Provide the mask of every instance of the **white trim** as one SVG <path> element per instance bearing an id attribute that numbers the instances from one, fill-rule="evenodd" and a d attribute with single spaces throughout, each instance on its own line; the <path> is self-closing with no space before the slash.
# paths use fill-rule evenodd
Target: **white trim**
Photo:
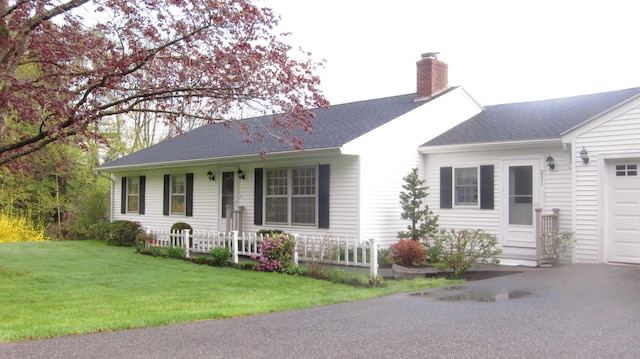
<path id="1" fill-rule="evenodd" d="M 566 130 L 560 134 L 563 138 L 563 142 L 568 142 L 573 141 L 581 134 L 588 132 L 596 127 L 612 118 L 624 113 L 637 106 L 638 99 L 640 99 L 640 94 L 619 103 L 612 107 L 607 109 L 604 111 L 595 115 L 588 119 Z"/>
<path id="2" fill-rule="evenodd" d="M 231 165 L 240 161 L 246 162 L 251 161 L 261 161 L 260 154 L 248 154 L 246 155 L 241 155 L 222 157 L 217 157 L 158 162 L 141 164 L 114 166 L 102 168 L 96 167 L 94 171 L 112 173 L 125 171 L 131 169 L 140 170 L 191 167 L 198 165 L 204 166 L 209 165 L 213 162 L 216 162 L 218 166 Z M 268 152 L 267 155 L 270 160 L 274 156 L 273 160 L 280 160 L 290 158 L 298 158 L 301 153 L 307 153 L 324 151 L 331 152 L 341 149 L 338 147 L 329 147 L 325 148 L 274 152 Z"/>
<path id="3" fill-rule="evenodd" d="M 452 145 L 434 146 L 423 146 L 418 148 L 418 150 L 421 154 L 440 153 L 450 153 L 471 152 L 475 152 L 479 150 L 485 151 L 494 150 L 502 150 L 516 148 L 524 149 L 525 148 L 534 148 L 542 146 L 546 146 L 560 144 L 562 143 L 561 138 L 555 139 L 530 140 L 522 141 L 518 141 L 483 143 L 469 143 Z"/>
<path id="4" fill-rule="evenodd" d="M 609 254 L 611 242 L 606 239 L 611 225 L 609 219 L 608 212 L 610 205 L 610 200 L 609 196 L 611 179 L 610 175 L 607 171 L 607 164 L 619 161 L 623 161 L 627 159 L 636 159 L 640 158 L 640 152 L 627 152 L 625 153 L 613 154 L 609 153 L 600 155 L 598 157 L 598 186 L 599 190 L 598 197 L 598 212 L 600 213 L 607 214 L 604 223 L 598 229 L 598 245 L 601 250 L 599 252 L 598 261 L 602 263 L 609 263 Z"/>
<path id="5" fill-rule="evenodd" d="M 542 163 L 542 159 L 534 157 L 521 157 L 516 159 L 510 159 L 504 158 L 501 162 L 502 171 L 501 176 L 502 187 L 501 190 L 501 226 L 501 245 L 504 247 L 512 247 L 535 248 L 535 208 L 544 208 L 543 198 L 544 188 L 544 183 L 540 176 Z M 531 224 L 529 225 L 509 224 L 510 211 L 510 195 L 509 197 L 510 183 L 509 179 L 510 175 L 509 168 L 518 166 L 531 166 L 532 183 Z M 528 244 L 526 241 L 519 245 L 514 241 L 508 240 L 510 230 L 516 233 L 526 233 L 530 237 Z"/>
<path id="6" fill-rule="evenodd" d="M 464 208 L 479 209 L 481 200 L 481 188 L 480 177 L 481 179 L 480 170 L 480 165 L 462 165 L 458 166 L 452 166 L 452 209 L 459 208 Z M 456 174 L 456 170 L 461 169 L 475 169 L 476 175 L 476 204 L 457 204 L 457 193 Z"/>

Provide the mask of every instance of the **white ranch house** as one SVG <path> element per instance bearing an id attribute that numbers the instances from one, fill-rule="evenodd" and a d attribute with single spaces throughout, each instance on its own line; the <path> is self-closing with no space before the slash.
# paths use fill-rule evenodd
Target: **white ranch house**
<path id="1" fill-rule="evenodd" d="M 252 234 L 262 229 L 278 229 L 302 235 L 365 240 L 373 237 L 383 248 L 395 242 L 397 232 L 406 228 L 407 222 L 400 219 L 399 195 L 405 174 L 417 166 L 430 187 L 429 205 L 440 217 L 441 228 L 481 228 L 497 235 L 504 251 L 504 263 L 536 265 L 536 207 L 546 214 L 559 208 L 559 230 L 575 232 L 577 244 L 564 261 L 640 263 L 640 182 L 636 174 L 640 155 L 640 88 L 562 99 L 482 107 L 461 87 L 448 87 L 446 65 L 429 53 L 417 62 L 417 93 L 338 105 L 315 111 L 313 134 L 295 133 L 304 140 L 304 151 L 292 150 L 267 137 L 267 160 L 261 160 L 262 144 L 245 144 L 240 134 L 219 124 L 207 125 L 98 167 L 112 177 L 111 220 L 133 220 L 148 228 L 167 228 L 176 222 L 187 222 L 197 231 L 238 231 Z M 579 153 L 584 148 L 590 160 L 584 165 Z M 244 120 L 269 123 L 269 116 Z M 545 163 L 549 155 L 554 159 L 554 170 Z"/>

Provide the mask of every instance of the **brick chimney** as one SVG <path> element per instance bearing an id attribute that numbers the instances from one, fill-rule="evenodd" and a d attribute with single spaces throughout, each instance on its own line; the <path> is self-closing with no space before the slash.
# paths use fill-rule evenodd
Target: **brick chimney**
<path id="1" fill-rule="evenodd" d="M 437 52 L 421 54 L 421 59 L 416 63 L 417 67 L 417 83 L 416 100 L 426 99 L 443 91 L 448 88 L 448 66 L 446 63 L 442 62 L 437 59 Z"/>

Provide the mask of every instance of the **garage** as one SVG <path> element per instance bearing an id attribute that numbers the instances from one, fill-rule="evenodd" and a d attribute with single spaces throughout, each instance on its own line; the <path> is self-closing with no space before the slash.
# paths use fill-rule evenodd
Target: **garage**
<path id="1" fill-rule="evenodd" d="M 640 159 L 627 159 L 623 161 L 610 161 L 606 166 L 609 188 L 608 195 L 606 240 L 608 244 L 608 262 L 640 264 L 640 177 L 637 172 Z"/>

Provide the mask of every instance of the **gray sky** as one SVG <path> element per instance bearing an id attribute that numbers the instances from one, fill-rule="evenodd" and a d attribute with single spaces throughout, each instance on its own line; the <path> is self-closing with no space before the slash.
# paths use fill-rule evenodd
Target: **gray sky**
<path id="1" fill-rule="evenodd" d="M 327 59 L 326 68 L 320 72 L 326 97 L 335 104 L 415 92 L 415 64 L 421 53 L 439 51 L 441 59 L 449 64 L 449 85 L 463 86 L 483 105 L 534 100 L 606 91 L 640 86 L 640 29 L 637 18 L 639 5 L 630 0 L 553 0 L 520 1 L 516 0 L 385 0 L 258 0 L 256 4 L 271 7 L 282 16 L 279 30 L 293 32 L 287 43 L 311 52 L 314 59 Z"/>

